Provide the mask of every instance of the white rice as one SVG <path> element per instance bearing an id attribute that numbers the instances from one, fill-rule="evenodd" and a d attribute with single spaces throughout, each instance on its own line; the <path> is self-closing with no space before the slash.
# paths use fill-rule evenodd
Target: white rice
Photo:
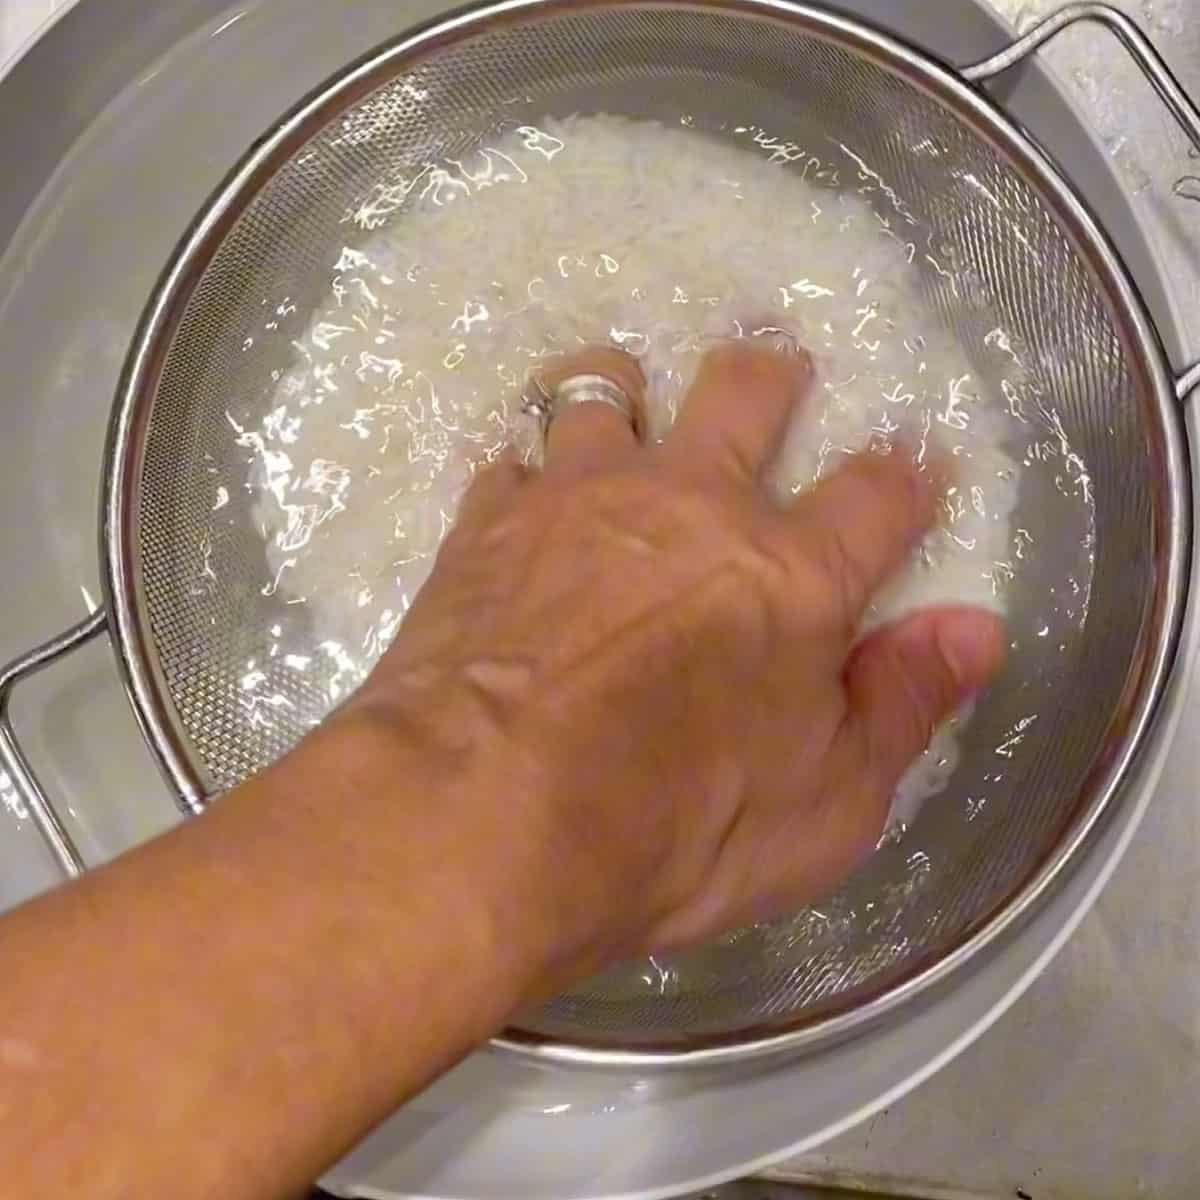
<path id="1" fill-rule="evenodd" d="M 900 578 L 872 606 L 867 629 L 929 604 L 968 603 L 1005 611 L 1003 579 L 995 568 L 1008 557 L 1019 470 L 1005 448 L 1005 414 L 978 395 L 967 359 L 923 301 L 903 229 L 905 212 L 884 188 L 868 187 L 876 201 L 772 162 L 771 146 L 733 145 L 681 128 L 595 115 L 507 131 L 463 161 L 447 161 L 376 188 L 352 216 L 363 233 L 340 254 L 330 295 L 297 345 L 296 366 L 281 380 L 270 417 L 245 437 L 257 454 L 258 511 L 273 585 L 306 609 L 352 684 L 362 679 L 389 641 L 427 573 L 474 469 L 530 430 L 519 400 L 529 372 L 548 357 L 591 343 L 612 342 L 639 356 L 648 379 L 653 435 L 665 437 L 705 349 L 715 340 L 777 327 L 795 336 L 815 357 L 819 383 L 797 414 L 773 478 L 781 497 L 805 489 L 872 442 L 911 444 L 922 461 L 930 452 L 952 456 L 958 476 L 943 505 L 943 519 Z M 947 726 L 901 788 L 896 817 L 907 822 L 923 799 L 944 787 L 957 761 L 957 732 Z"/>

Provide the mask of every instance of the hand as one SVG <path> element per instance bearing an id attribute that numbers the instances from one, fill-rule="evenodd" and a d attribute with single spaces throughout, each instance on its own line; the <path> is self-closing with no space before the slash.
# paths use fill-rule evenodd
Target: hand
<path id="1" fill-rule="evenodd" d="M 521 1006 L 616 958 L 687 944 L 723 929 L 795 906 L 832 886 L 874 846 L 896 780 L 938 720 L 986 679 L 1001 655 L 996 620 L 972 611 L 931 612 L 853 644 L 866 597 L 899 565 L 934 514 L 931 492 L 901 457 L 858 459 L 785 513 L 769 501 L 757 481 L 810 377 L 808 362 L 738 345 L 710 356 L 669 441 L 651 449 L 637 444 L 620 415 L 597 404 L 571 410 L 552 425 L 544 474 L 505 463 L 481 476 L 428 584 L 379 669 L 346 708 L 276 766 L 219 800 L 200 818 L 0 920 L 0 956 L 13 983 L 0 994 L 10 1120 L 0 1119 L 0 1148 L 12 1194 L 248 1200 L 295 1195 L 409 1097 L 495 1031 Z M 575 365 L 638 386 L 636 365 L 610 351 Z"/>
<path id="2" fill-rule="evenodd" d="M 500 871 L 514 940 L 536 934 L 530 953 L 551 966 L 549 987 L 635 952 L 680 948 L 721 931 L 793 909 L 836 886 L 876 845 L 896 782 L 942 719 L 985 683 L 1001 661 L 1002 631 L 994 616 L 965 609 L 927 611 L 854 645 L 867 600 L 903 563 L 935 517 L 934 487 L 901 455 L 859 457 L 785 512 L 768 497 L 759 482 L 812 378 L 810 359 L 738 342 L 708 356 L 674 430 L 663 445 L 641 446 L 619 413 L 594 403 L 570 410 L 553 422 L 540 475 L 508 460 L 482 473 L 394 645 L 348 711 L 384 730 L 416 730 L 421 744 L 470 780 L 474 827 Z M 607 374 L 632 392 L 643 386 L 637 363 L 616 351 L 595 351 L 558 368 Z"/>

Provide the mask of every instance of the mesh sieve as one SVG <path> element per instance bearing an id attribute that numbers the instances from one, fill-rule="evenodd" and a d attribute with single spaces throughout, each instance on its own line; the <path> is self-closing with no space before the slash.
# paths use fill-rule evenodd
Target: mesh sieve
<path id="1" fill-rule="evenodd" d="M 832 14 L 783 3 L 542 3 L 526 0 L 472 12 L 388 48 L 333 82 L 256 148 L 195 226 L 159 287 L 130 360 L 110 440 L 105 548 L 113 615 L 135 708 L 170 777 L 193 809 L 271 763 L 326 714 L 328 681 L 284 670 L 271 656 L 269 630 L 303 623 L 295 608 L 263 588 L 263 541 L 247 489 L 236 490 L 214 520 L 211 478 L 243 471 L 228 420 L 260 421 L 289 358 L 288 337 L 250 344 L 266 300 L 284 299 L 298 330 L 328 290 L 329 266 L 347 240 L 346 218 L 376 184 L 470 147 L 507 121 L 601 111 L 677 122 L 682 114 L 717 137 L 736 125 L 768 125 L 801 147 L 847 146 L 903 196 L 931 262 L 925 284 L 930 303 L 969 351 L 985 391 L 995 370 L 980 351 L 989 330 L 1005 328 L 1091 476 L 1095 516 L 1090 594 L 1062 654 L 1049 661 L 1029 643 L 1015 645 L 1006 680 L 982 702 L 950 791 L 973 802 L 920 827 L 920 870 L 908 845 L 886 847 L 839 895 L 795 920 L 740 933 L 648 980 L 641 969 L 611 972 L 524 1016 L 509 1042 L 569 1056 L 679 1055 L 809 1042 L 838 1035 L 945 976 L 1042 894 L 1099 821 L 1122 782 L 1162 687 L 1180 615 L 1188 532 L 1178 418 L 1160 349 L 1120 266 L 1081 205 L 1028 142 L 961 80 L 894 42 Z M 1054 569 L 1053 495 L 1023 492 L 1015 519 L 1040 524 L 1045 573 Z M 263 722 L 240 686 L 251 662 L 282 701 Z M 1021 755 L 996 758 L 1018 729 Z M 198 587 L 195 559 L 202 546 L 209 569 Z"/>

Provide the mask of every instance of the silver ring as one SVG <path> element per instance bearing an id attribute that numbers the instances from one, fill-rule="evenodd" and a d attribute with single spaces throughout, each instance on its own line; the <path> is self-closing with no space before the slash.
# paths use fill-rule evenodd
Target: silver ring
<path id="1" fill-rule="evenodd" d="M 590 403 L 604 404 L 618 412 L 627 420 L 635 435 L 641 437 L 641 415 L 638 406 L 621 387 L 607 377 L 599 374 L 577 374 L 560 381 L 549 391 L 540 377 L 535 377 L 524 398 L 524 410 L 539 419 L 545 432 L 553 421 L 567 408 Z"/>

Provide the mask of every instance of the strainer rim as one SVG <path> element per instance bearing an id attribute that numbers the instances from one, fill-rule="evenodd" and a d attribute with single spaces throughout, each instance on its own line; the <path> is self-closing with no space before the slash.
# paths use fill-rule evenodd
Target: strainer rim
<path id="1" fill-rule="evenodd" d="M 1148 408 L 1157 416 L 1164 452 L 1163 557 L 1151 643 L 1139 678 L 1130 684 L 1125 728 L 1113 737 L 1120 751 L 1088 776 L 1063 834 L 1039 866 L 990 913 L 980 917 L 932 962 L 912 964 L 847 1010 L 746 1027 L 724 1036 L 698 1035 L 665 1045 L 619 1049 L 512 1028 L 492 1041 L 494 1046 L 516 1054 L 564 1063 L 610 1067 L 708 1066 L 798 1051 L 841 1040 L 882 1021 L 955 976 L 976 956 L 1013 932 L 1045 901 L 1101 831 L 1138 758 L 1151 738 L 1176 655 L 1188 597 L 1192 526 L 1186 434 L 1172 375 L 1156 329 L 1119 253 L 1079 192 L 1048 155 L 991 98 L 933 55 L 861 20 L 795 0 L 481 0 L 407 30 L 318 86 L 242 157 L 186 231 L 157 283 L 135 333 L 116 394 L 104 459 L 100 530 L 102 578 L 112 620 L 114 650 L 132 707 L 147 742 L 187 813 L 200 813 L 215 789 L 195 760 L 143 619 L 137 504 L 145 446 L 160 368 L 195 285 L 232 224 L 275 169 L 336 113 L 372 92 L 398 70 L 462 38 L 528 19 L 611 8 L 707 11 L 784 22 L 857 53 L 930 97 L 990 144 L 1037 192 L 1093 273 L 1126 338 L 1125 353 L 1146 378 Z"/>

